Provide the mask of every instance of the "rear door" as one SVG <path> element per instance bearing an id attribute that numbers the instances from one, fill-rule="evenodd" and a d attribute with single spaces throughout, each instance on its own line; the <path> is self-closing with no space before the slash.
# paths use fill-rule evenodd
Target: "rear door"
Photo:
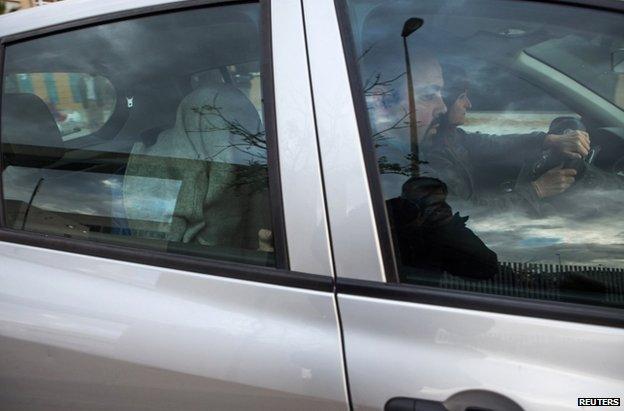
<path id="1" fill-rule="evenodd" d="M 337 286 L 351 399 L 355 410 L 573 410 L 586 405 L 622 406 L 624 353 L 621 225 L 622 185 L 617 164 L 623 154 L 619 145 L 623 125 L 621 74 L 610 63 L 624 43 L 622 4 L 605 2 L 602 9 L 539 2 L 485 1 L 304 1 L 304 15 L 337 278 Z M 561 136 L 590 143 L 584 152 L 578 144 L 565 156 Z M 555 188 L 543 182 L 572 168 L 569 179 L 559 179 Z M 581 164 L 572 165 L 568 155 L 581 152 Z M 610 154 L 588 159 L 606 145 Z M 563 129 L 555 129 L 560 120 L 568 123 Z"/>
<path id="2" fill-rule="evenodd" d="M 0 408 L 13 410 L 142 409 L 347 409 L 341 345 L 309 87 L 300 4 L 292 1 L 230 2 L 174 2 L 130 11 L 127 2 L 111 2 L 107 10 L 97 9 L 87 20 L 66 21 L 72 5 L 61 3 L 36 9 L 29 15 L 59 24 L 42 31 L 2 35 L 2 51 L 4 58 L 0 141 L 2 145 L 2 224 L 0 236 Z M 5 28 L 32 24 L 16 14 Z"/>

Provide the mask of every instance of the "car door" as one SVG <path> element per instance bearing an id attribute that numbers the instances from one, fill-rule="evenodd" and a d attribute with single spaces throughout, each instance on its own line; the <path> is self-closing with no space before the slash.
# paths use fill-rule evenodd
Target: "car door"
<path id="1" fill-rule="evenodd" d="M 588 151 L 597 149 L 607 128 L 617 135 L 624 125 L 618 85 L 622 75 L 608 61 L 621 48 L 624 19 L 620 2 L 602 2 L 600 8 L 547 2 L 485 1 L 446 2 L 412 1 L 303 1 L 316 116 L 337 277 L 338 304 L 343 331 L 350 396 L 354 410 L 572 410 L 587 405 L 622 406 L 624 346 L 621 256 L 624 251 L 618 238 L 622 188 L 613 159 L 591 164 Z M 458 101 L 472 94 L 489 90 L 493 98 L 463 105 L 463 117 L 449 128 L 450 116 Z M 562 157 L 562 135 L 578 144 L 571 152 L 583 157 L 581 170 Z M 549 177 L 567 173 L 555 192 L 536 192 Z M 521 130 L 499 131 L 500 116 L 517 122 Z M 486 168 L 490 181 L 481 187 L 475 166 Z M 557 61 L 537 55 L 535 49 L 547 50 Z M 517 166 L 512 184 L 505 184 L 508 171 Z M 555 125 L 564 120 L 573 125 L 557 131 Z M 460 77 L 448 74 L 459 65 Z M 540 160 L 556 158 L 548 167 Z"/>
<path id="2" fill-rule="evenodd" d="M 2 189 L 0 243 L 0 409 L 116 409 L 348 409 L 339 323 L 333 286 L 333 277 L 299 1 L 267 2 L 113 2 L 78 5 L 59 3 L 2 18 L 3 94 L 1 111 Z M 69 112 L 78 131 L 64 127 Z"/>

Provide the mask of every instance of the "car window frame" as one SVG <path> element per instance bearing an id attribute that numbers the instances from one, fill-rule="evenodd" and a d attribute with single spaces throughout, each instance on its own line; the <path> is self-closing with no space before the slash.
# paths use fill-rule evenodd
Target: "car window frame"
<path id="1" fill-rule="evenodd" d="M 361 79 L 347 0 L 333 0 L 339 27 L 351 94 L 359 135 L 364 167 L 368 182 L 375 221 L 370 223 L 376 226 L 383 265 L 385 269 L 385 282 L 336 277 L 336 288 L 339 293 L 388 300 L 425 304 L 472 310 L 564 321 L 568 322 L 624 328 L 624 309 L 558 301 L 552 301 L 510 296 L 505 296 L 406 283 L 400 283 L 395 251 L 395 243 L 390 228 L 390 221 L 386 209 L 375 151 L 371 138 L 372 133 L 366 101 L 361 89 Z M 524 0 L 529 2 L 559 4 L 565 7 L 575 7 L 599 10 L 624 14 L 624 3 L 616 0 Z"/>
<path id="2" fill-rule="evenodd" d="M 274 76 L 272 50 L 271 0 L 249 0 L 245 1 L 231 0 L 186 0 L 178 2 L 160 4 L 98 15 L 14 34 L 0 38 L 0 92 L 3 88 L 6 47 L 13 44 L 49 35 L 82 29 L 98 25 L 130 20 L 136 18 L 195 9 L 249 3 L 259 4 L 260 10 L 261 34 L 260 66 L 263 74 L 262 86 L 264 121 L 267 138 L 267 152 L 269 196 L 276 263 L 276 267 L 267 267 L 210 258 L 190 256 L 105 243 L 53 236 L 42 233 L 17 230 L 7 227 L 3 201 L 0 201 L 0 241 L 8 242 L 130 262 L 177 269 L 238 279 L 323 291 L 332 291 L 333 279 L 329 276 L 291 271 L 289 263 L 279 162 L 277 129 L 274 90 Z M 0 177 L 0 199 L 4 199 L 2 179 Z M 1 147 L 0 149 L 0 170 L 3 170 Z M 2 108 L 0 98 L 0 113 Z"/>

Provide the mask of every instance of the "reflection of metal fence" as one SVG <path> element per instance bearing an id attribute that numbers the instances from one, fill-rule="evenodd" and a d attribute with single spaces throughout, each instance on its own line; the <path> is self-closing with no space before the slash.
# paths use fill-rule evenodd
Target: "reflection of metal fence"
<path id="1" fill-rule="evenodd" d="M 503 262 L 499 266 L 499 273 L 491 279 L 482 281 L 470 280 L 444 273 L 440 285 L 445 288 L 494 294 L 548 300 L 558 300 L 600 303 L 611 306 L 624 306 L 624 269 L 584 266 Z"/>

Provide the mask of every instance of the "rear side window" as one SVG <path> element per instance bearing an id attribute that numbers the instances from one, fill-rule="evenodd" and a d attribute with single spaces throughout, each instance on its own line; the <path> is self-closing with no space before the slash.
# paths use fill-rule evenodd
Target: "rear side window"
<path id="1" fill-rule="evenodd" d="M 624 112 L 620 103 L 623 76 L 613 64 L 624 43 L 622 14 L 539 2 L 484 0 L 448 1 L 346 0 L 347 7 L 359 82 L 357 88 L 370 132 L 366 146 L 375 147 L 376 168 L 392 235 L 400 282 L 500 295 L 618 307 L 624 307 Z"/>
<path id="2" fill-rule="evenodd" d="M 252 3 L 173 12 L 89 27 L 7 45 L 6 49 L 1 121 L 3 205 L 7 227 L 18 230 L 194 255 L 275 267 L 272 218 L 270 206 L 266 132 L 262 107 L 261 86 L 265 73 L 261 73 L 260 4 Z"/>

